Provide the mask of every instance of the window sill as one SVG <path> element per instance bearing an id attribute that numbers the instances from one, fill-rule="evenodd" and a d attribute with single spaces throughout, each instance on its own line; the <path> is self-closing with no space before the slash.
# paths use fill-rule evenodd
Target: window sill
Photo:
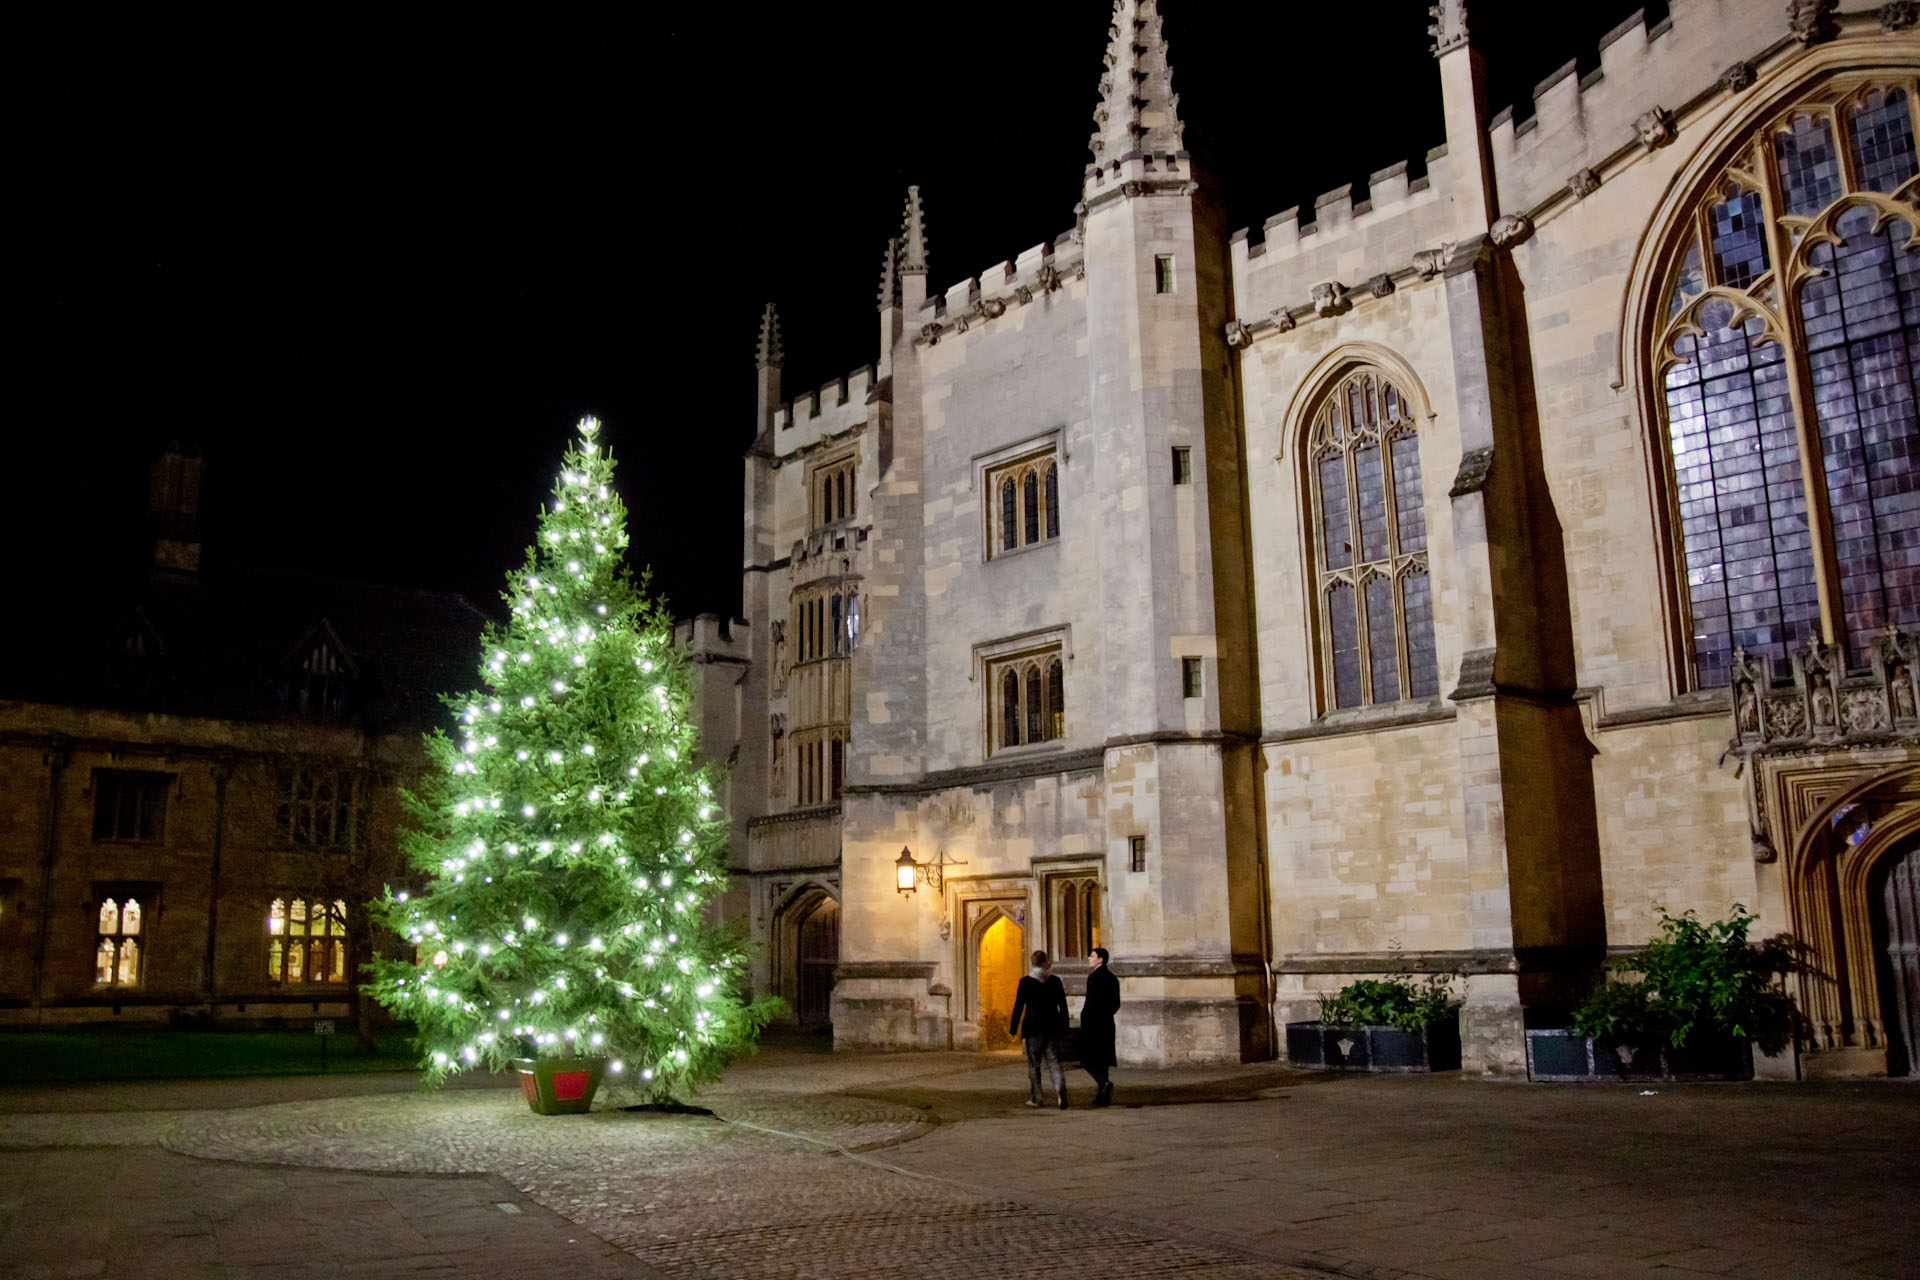
<path id="1" fill-rule="evenodd" d="M 1328 713 L 1309 725 L 1268 735 L 1262 741 L 1266 743 L 1282 743 L 1384 731 L 1453 720 L 1456 716 L 1455 709 L 1444 704 L 1437 698 L 1419 700 L 1362 708 L 1352 708 Z"/>
<path id="2" fill-rule="evenodd" d="M 1058 546 L 1062 539 L 1058 534 L 1051 538 L 1047 538 L 1015 548 L 991 550 L 985 558 L 986 563 L 991 563 L 1010 559 L 1041 550 Z"/>

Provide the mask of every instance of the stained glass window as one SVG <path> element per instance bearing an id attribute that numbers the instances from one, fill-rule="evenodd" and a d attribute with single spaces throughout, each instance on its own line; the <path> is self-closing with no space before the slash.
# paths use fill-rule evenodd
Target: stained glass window
<path id="1" fill-rule="evenodd" d="M 1799 105 L 1763 128 L 1714 186 L 1672 270 L 1668 324 L 1657 345 L 1687 607 L 1689 673 L 1696 688 L 1726 685 L 1734 648 L 1767 654 L 1779 673 L 1808 640 L 1832 637 L 1856 667 L 1865 665 L 1876 637 L 1891 627 L 1920 628 L 1920 303 L 1920 258 L 1912 210 L 1887 194 L 1911 189 L 1916 170 L 1911 86 L 1868 85 Z M 1781 218 L 1768 224 L 1757 188 L 1770 191 Z M 1817 456 L 1818 492 L 1807 493 L 1804 467 Z M 1823 610 L 1821 582 L 1828 579 L 1831 615 Z"/>
<path id="2" fill-rule="evenodd" d="M 1320 641 L 1328 710 L 1432 696 L 1438 692 L 1430 597 L 1427 588 L 1424 501 L 1416 425 L 1404 391 L 1375 369 L 1364 368 L 1347 373 L 1325 398 L 1310 430 L 1310 461 L 1322 610 Z"/>

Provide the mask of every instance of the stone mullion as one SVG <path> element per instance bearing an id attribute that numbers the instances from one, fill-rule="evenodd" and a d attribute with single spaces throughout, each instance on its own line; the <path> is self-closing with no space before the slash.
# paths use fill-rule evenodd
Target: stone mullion
<path id="1" fill-rule="evenodd" d="M 1756 145 L 1761 200 L 1787 370 L 1789 395 L 1800 452 L 1800 467 L 1824 644 L 1839 643 L 1844 624 L 1844 605 L 1840 593 L 1840 575 L 1811 378 L 1798 299 L 1798 281 L 1789 279 L 1787 269 L 1794 249 L 1779 218 L 1783 206 L 1773 130 L 1766 131 Z M 1834 136 L 1843 156 L 1847 150 L 1840 133 L 1836 108 Z M 1703 260 L 1712 260 L 1712 245 L 1709 239 L 1703 248 Z"/>

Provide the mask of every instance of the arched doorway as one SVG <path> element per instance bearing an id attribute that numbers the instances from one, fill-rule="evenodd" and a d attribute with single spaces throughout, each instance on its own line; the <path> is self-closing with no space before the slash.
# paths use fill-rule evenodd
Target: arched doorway
<path id="1" fill-rule="evenodd" d="M 979 1047 L 983 1050 L 1010 1048 L 1017 1042 L 1007 1031 L 1018 982 L 1025 969 L 1024 932 L 1020 925 L 1003 913 L 997 912 L 978 934 L 975 981 L 979 1014 Z"/>
<path id="2" fill-rule="evenodd" d="M 837 901 L 823 895 L 801 922 L 798 932 L 795 1007 L 797 1020 L 804 1025 L 818 1025 L 830 1021 L 835 970 L 839 956 L 840 913 Z"/>
<path id="3" fill-rule="evenodd" d="M 1875 875 L 1872 896 L 1874 915 L 1873 924 L 1887 1042 L 1887 1070 L 1889 1075 L 1920 1075 L 1920 837 L 1912 837 L 1888 853 Z"/>

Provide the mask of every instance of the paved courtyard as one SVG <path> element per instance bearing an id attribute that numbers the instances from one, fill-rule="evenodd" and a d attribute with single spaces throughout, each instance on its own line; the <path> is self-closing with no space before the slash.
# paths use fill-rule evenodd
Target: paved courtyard
<path id="1" fill-rule="evenodd" d="M 714 1115 L 606 1111 L 583 1117 L 533 1117 L 515 1090 L 487 1080 L 423 1097 L 401 1076 L 97 1086 L 0 1091 L 0 1277 L 622 1276 L 752 1280 L 762 1277 L 1404 1277 L 1920 1277 L 1920 1090 L 1899 1082 L 1815 1085 L 1522 1086 L 1440 1077 L 1322 1077 L 1266 1066 L 1120 1074 L 1116 1108 L 1028 1111 L 1017 1057 L 966 1055 L 834 1056 L 798 1044 L 770 1049 L 696 1100 Z"/>

